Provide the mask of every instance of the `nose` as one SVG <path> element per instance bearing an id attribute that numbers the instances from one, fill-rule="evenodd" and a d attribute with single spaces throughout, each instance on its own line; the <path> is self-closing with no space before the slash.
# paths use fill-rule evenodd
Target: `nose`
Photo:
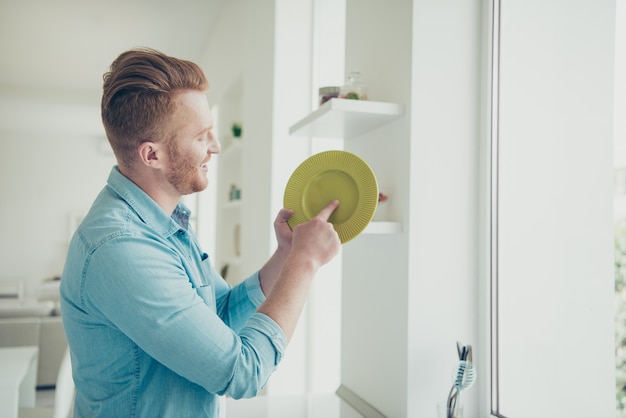
<path id="1" fill-rule="evenodd" d="M 209 135 L 209 141 L 208 153 L 215 154 L 219 154 L 221 151 L 221 145 L 218 139 L 214 136 L 212 132 L 210 132 Z"/>

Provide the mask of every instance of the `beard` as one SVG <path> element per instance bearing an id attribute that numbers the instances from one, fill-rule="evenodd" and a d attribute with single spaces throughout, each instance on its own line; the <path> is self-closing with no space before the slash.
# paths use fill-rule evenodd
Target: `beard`
<path id="1" fill-rule="evenodd" d="M 208 185 L 208 180 L 201 168 L 203 161 L 197 162 L 191 156 L 182 154 L 177 145 L 173 143 L 168 149 L 169 158 L 171 163 L 170 168 L 166 175 L 166 179 L 174 186 L 179 193 L 185 195 L 204 190 Z"/>

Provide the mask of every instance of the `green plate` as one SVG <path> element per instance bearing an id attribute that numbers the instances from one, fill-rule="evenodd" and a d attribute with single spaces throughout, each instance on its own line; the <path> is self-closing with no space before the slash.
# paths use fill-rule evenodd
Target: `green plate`
<path id="1" fill-rule="evenodd" d="M 374 174 L 368 164 L 356 155 L 345 151 L 332 150 L 319 153 L 312 156 L 299 165 L 290 178 L 287 184 L 284 196 L 284 208 L 294 209 L 294 215 L 287 221 L 292 229 L 299 224 L 308 221 L 314 217 L 331 201 L 335 199 L 340 200 L 340 205 L 331 216 L 329 220 L 333 225 L 338 234 L 342 244 L 356 237 L 365 229 L 372 219 L 376 210 L 378 202 L 378 185 Z"/>

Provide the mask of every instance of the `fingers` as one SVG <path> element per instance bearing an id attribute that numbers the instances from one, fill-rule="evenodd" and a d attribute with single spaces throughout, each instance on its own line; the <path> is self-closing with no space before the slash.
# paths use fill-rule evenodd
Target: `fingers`
<path id="1" fill-rule="evenodd" d="M 289 218 L 293 215 L 294 211 L 289 209 L 281 209 L 275 219 L 274 224 L 274 228 L 278 242 L 279 247 L 282 246 L 286 246 L 290 245 L 292 232 L 289 224 L 288 223 Z"/>
<path id="2" fill-rule="evenodd" d="M 325 221 L 327 221 L 332 214 L 339 205 L 339 201 L 337 200 L 333 200 L 324 208 L 320 211 L 316 217 L 321 219 Z"/>
<path id="3" fill-rule="evenodd" d="M 294 213 L 295 212 L 291 209 L 287 209 L 283 208 L 279 212 L 276 219 L 276 223 L 284 223 L 288 221 Z"/>

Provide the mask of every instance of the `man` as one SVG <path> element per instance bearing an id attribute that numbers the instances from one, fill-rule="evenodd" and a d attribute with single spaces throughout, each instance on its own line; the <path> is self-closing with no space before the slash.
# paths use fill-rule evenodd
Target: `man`
<path id="1" fill-rule="evenodd" d="M 331 202 L 313 219 L 291 230 L 286 222 L 293 212 L 283 208 L 273 223 L 278 243 L 276 252 L 260 270 L 233 289 L 216 272 L 208 255 L 202 251 L 188 224 L 190 212 L 180 201 L 181 197 L 207 188 L 207 163 L 221 148 L 212 132 L 213 122 L 206 97 L 207 81 L 199 66 L 146 48 L 122 52 L 105 75 L 101 108 L 104 127 L 118 163 L 71 241 L 61 283 L 61 308 L 70 349 L 76 390 L 75 415 L 81 417 L 218 417 L 220 394 L 238 398 L 255 396 L 276 368 L 293 333 L 312 280 L 319 267 L 331 260 L 339 251 L 340 241 L 328 219 L 340 202 Z"/>

